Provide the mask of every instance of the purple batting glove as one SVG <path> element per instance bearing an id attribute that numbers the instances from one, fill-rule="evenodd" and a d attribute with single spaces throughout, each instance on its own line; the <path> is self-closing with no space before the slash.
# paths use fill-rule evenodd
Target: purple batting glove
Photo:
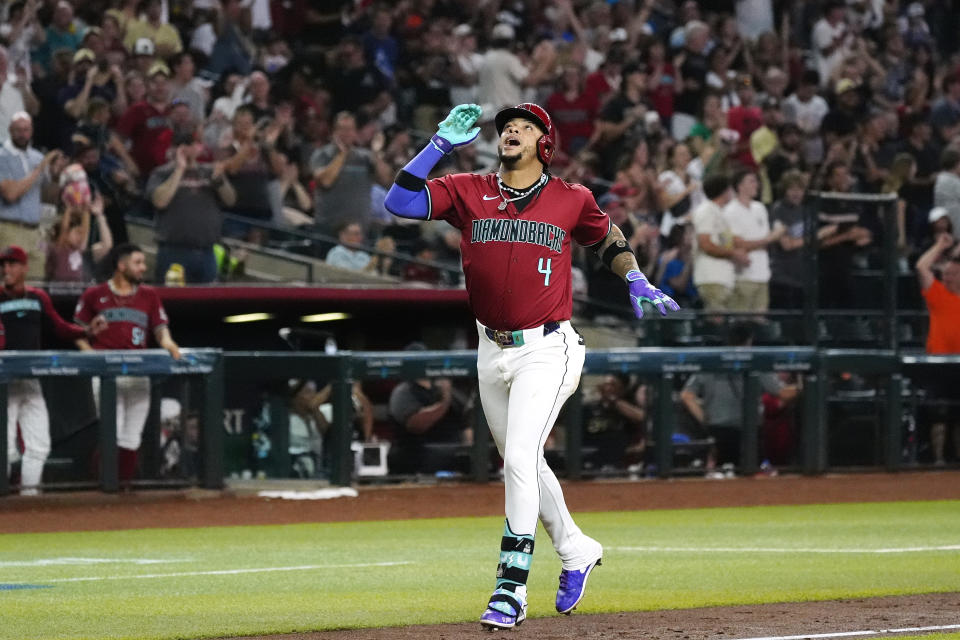
<path id="1" fill-rule="evenodd" d="M 640 270 L 631 270 L 626 275 L 629 291 L 630 300 L 637 318 L 643 319 L 644 314 L 641 302 L 645 301 L 656 306 L 662 316 L 667 316 L 667 308 L 677 312 L 680 308 L 674 300 L 652 285 Z"/>

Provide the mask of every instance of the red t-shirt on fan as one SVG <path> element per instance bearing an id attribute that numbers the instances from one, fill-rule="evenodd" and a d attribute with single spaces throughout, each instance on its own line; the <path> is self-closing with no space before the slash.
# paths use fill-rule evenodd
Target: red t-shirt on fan
<path id="1" fill-rule="evenodd" d="M 602 241 L 610 230 L 610 219 L 598 206 L 592 194 L 587 188 L 552 177 L 519 213 L 512 202 L 502 212 L 498 207 L 503 201 L 498 188 L 496 175 L 455 174 L 427 181 L 430 204 L 430 219 L 445 220 L 462 232 L 461 249 L 462 263 L 471 309 L 480 323 L 494 330 L 516 330 L 536 327 L 551 321 L 569 320 L 572 314 L 571 261 L 571 238 L 581 245 L 590 246 Z"/>
<path id="2" fill-rule="evenodd" d="M 139 285 L 132 295 L 122 296 L 115 293 L 107 283 L 88 288 L 82 295 L 75 310 L 74 320 L 83 325 L 89 325 L 95 317 L 102 314 L 109 323 L 106 328 L 91 338 L 91 346 L 96 349 L 147 349 L 150 335 L 158 328 L 168 324 L 168 318 L 156 290 L 149 286 Z"/>

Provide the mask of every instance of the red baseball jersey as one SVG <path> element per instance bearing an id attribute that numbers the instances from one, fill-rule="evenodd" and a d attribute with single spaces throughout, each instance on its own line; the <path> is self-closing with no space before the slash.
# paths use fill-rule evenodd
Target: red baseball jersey
<path id="1" fill-rule="evenodd" d="M 96 349 L 142 349 L 147 348 L 150 335 L 158 328 L 168 324 L 168 319 L 157 292 L 151 287 L 142 285 L 138 286 L 132 295 L 122 296 L 115 293 L 107 282 L 86 289 L 79 300 L 75 312 L 74 320 L 84 326 L 89 325 L 95 316 L 103 314 L 108 323 L 106 328 L 91 338 L 91 346 Z"/>
<path id="2" fill-rule="evenodd" d="M 477 319 L 487 327 L 497 330 L 519 330 L 538 326 L 551 321 L 569 320 L 572 314 L 571 238 L 581 245 L 590 246 L 602 241 L 611 228 L 610 219 L 598 206 L 591 192 L 582 186 L 551 177 L 538 194 L 519 213 L 512 202 L 503 211 L 497 208 L 503 202 L 495 175 L 455 174 L 427 181 L 430 204 L 429 219 L 445 220 L 462 232 L 461 253 L 470 306 Z"/>

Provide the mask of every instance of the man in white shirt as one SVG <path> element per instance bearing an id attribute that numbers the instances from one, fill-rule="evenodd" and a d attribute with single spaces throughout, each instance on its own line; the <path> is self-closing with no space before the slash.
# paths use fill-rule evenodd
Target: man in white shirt
<path id="1" fill-rule="evenodd" d="M 948 147 L 941 155 L 941 171 L 937 174 L 934 185 L 934 207 L 944 207 L 952 224 L 954 238 L 960 239 L 960 151 L 954 148 Z"/>
<path id="2" fill-rule="evenodd" d="M 493 104 L 496 109 L 510 105 L 515 105 L 526 101 L 524 91 L 525 87 L 535 87 L 549 78 L 553 69 L 557 55 L 554 46 L 546 41 L 539 43 L 532 56 L 532 64 L 528 67 L 509 49 L 515 41 L 516 35 L 512 26 L 506 23 L 500 23 L 495 26 L 491 35 L 492 40 L 489 50 L 483 55 L 483 63 L 478 70 L 478 86 L 477 95 L 482 96 L 485 102 Z"/>
<path id="3" fill-rule="evenodd" d="M 706 311 L 725 311 L 730 309 L 729 305 L 736 279 L 736 266 L 747 266 L 749 262 L 746 252 L 734 246 L 732 233 L 721 209 L 729 202 L 731 195 L 729 181 L 725 175 L 715 173 L 704 180 L 703 189 L 706 199 L 691 213 L 696 241 L 694 249 L 693 278 Z"/>
<path id="4" fill-rule="evenodd" d="M 818 72 L 812 69 L 804 72 L 795 92 L 786 98 L 783 103 L 784 121 L 796 124 L 804 134 L 804 158 L 809 163 L 820 163 L 824 155 L 823 142 L 820 132 L 821 123 L 829 111 L 829 106 L 824 98 L 817 93 L 820 82 L 820 76 Z"/>
<path id="5" fill-rule="evenodd" d="M 22 111 L 12 115 L 9 131 L 9 139 L 0 146 L 0 235 L 4 243 L 15 244 L 24 248 L 27 252 L 29 269 L 27 277 L 31 280 L 43 280 L 46 259 L 45 239 L 40 228 L 41 206 L 41 187 L 52 182 L 66 163 L 61 151 L 55 150 L 44 155 L 31 145 L 33 133 L 32 119 L 28 113 Z"/>
<path id="6" fill-rule="evenodd" d="M 25 74 L 26 70 L 15 71 L 13 76 L 10 75 L 9 55 L 5 47 L 0 46 L 0 142 L 7 140 L 9 127 L 12 121 L 13 115 L 25 111 L 35 114 L 39 110 L 39 105 L 31 90 Z"/>
<path id="7" fill-rule="evenodd" d="M 733 246 L 737 249 L 747 252 L 748 264 L 736 270 L 733 291 L 729 304 L 732 311 L 766 312 L 769 307 L 769 283 L 771 276 L 769 256 L 766 246 L 776 241 L 785 233 L 785 227 L 779 224 L 775 230 L 771 230 L 767 209 L 763 204 L 756 200 L 759 190 L 758 174 L 750 170 L 740 170 L 733 175 L 732 184 L 735 196 L 724 206 L 723 213 L 733 237 Z"/>
<path id="8" fill-rule="evenodd" d="M 821 85 L 825 86 L 830 80 L 833 71 L 850 51 L 853 40 L 853 36 L 846 23 L 845 14 L 846 8 L 844 2 L 837 0 L 831 0 L 825 4 L 823 17 L 814 25 L 811 36 L 811 42 L 814 49 L 816 66 L 820 76 Z"/>

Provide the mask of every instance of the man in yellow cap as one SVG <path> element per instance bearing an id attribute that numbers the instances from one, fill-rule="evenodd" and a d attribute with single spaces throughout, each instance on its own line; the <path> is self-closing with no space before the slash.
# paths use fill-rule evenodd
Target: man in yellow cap
<path id="1" fill-rule="evenodd" d="M 132 154 L 142 175 L 146 176 L 155 168 L 165 163 L 172 138 L 172 130 L 169 118 L 170 104 L 169 80 L 171 72 L 164 62 L 156 62 L 148 69 L 147 80 L 147 94 L 144 100 L 129 107 L 120 118 L 116 128 L 119 134 L 130 141 Z"/>

